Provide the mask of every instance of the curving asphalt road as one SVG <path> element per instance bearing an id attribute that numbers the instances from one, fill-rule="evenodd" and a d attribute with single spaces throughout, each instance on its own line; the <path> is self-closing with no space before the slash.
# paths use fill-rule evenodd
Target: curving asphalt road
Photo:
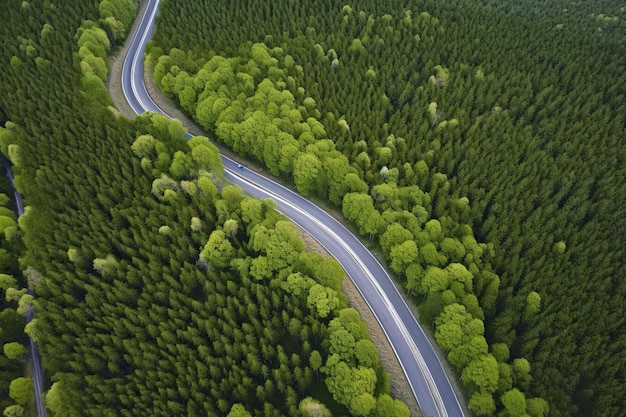
<path id="1" fill-rule="evenodd" d="M 270 197 L 277 201 L 279 210 L 308 232 L 324 246 L 341 264 L 362 294 L 383 328 L 401 364 L 424 415 L 444 417 L 464 417 L 463 410 L 433 347 L 385 270 L 375 258 L 352 233 L 334 218 L 312 203 L 294 192 L 253 171 L 239 167 L 237 162 L 222 156 L 226 178 L 251 194 L 261 198 Z M 149 110 L 165 114 L 150 97 L 144 83 L 143 57 L 146 44 L 153 32 L 159 0 L 149 0 L 145 13 L 142 17 L 125 59 L 122 75 L 123 91 L 132 109 L 138 114 Z"/>
<path id="2" fill-rule="evenodd" d="M 31 338 L 29 337 L 32 367 L 31 373 L 34 385 L 35 402 L 37 411 L 37 417 L 46 417 L 46 411 L 41 394 L 43 393 L 43 373 L 40 362 L 40 358 L 36 342 Z M 5 167 L 7 176 L 14 190 L 14 195 L 18 217 L 24 213 L 24 209 L 21 195 L 16 188 L 14 184 L 14 179 L 10 163 L 4 156 L 2 157 Z M 34 311 L 30 310 L 28 313 L 26 319 L 28 324 L 33 318 Z M 34 296 L 34 290 L 30 287 L 27 292 Z"/>

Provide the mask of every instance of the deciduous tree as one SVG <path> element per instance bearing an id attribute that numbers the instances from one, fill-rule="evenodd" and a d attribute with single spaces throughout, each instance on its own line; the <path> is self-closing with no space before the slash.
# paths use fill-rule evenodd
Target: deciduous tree
<path id="1" fill-rule="evenodd" d="M 31 378 L 23 377 L 19 377 L 11 381 L 9 388 L 9 395 L 17 404 L 21 405 L 25 405 L 29 404 L 33 397 L 33 382 Z"/>

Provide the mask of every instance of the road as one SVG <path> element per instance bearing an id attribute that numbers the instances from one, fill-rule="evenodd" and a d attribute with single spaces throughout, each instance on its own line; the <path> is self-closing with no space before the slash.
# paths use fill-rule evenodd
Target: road
<path id="1" fill-rule="evenodd" d="M 40 357 L 36 343 L 33 339 L 29 338 L 31 356 L 32 376 L 34 387 L 35 401 L 38 417 L 46 417 L 46 412 L 41 394 L 43 393 L 43 373 L 40 362 Z M 14 190 L 14 197 L 16 204 L 17 215 L 20 216 L 24 213 L 24 209 L 21 195 L 15 187 L 13 175 L 10 162 L 3 155 L 3 160 L 6 170 L 6 174 Z M 27 315 L 26 320 L 28 324 L 33 319 L 33 311 L 31 310 Z M 34 296 L 34 290 L 30 287 L 27 292 Z"/>
<path id="2" fill-rule="evenodd" d="M 261 198 L 269 197 L 275 199 L 280 211 L 313 236 L 340 262 L 363 296 L 384 330 L 399 360 L 424 415 L 443 417 L 464 417 L 464 413 L 447 375 L 433 347 L 384 268 L 353 234 L 334 218 L 312 203 L 296 193 L 251 170 L 239 168 L 236 162 L 222 155 L 226 179 L 239 186 L 251 194 Z M 143 57 L 145 46 L 153 31 L 159 0 L 150 0 L 125 58 L 122 75 L 123 91 L 130 105 L 138 115 L 146 111 L 163 112 L 150 97 L 144 83 Z"/>

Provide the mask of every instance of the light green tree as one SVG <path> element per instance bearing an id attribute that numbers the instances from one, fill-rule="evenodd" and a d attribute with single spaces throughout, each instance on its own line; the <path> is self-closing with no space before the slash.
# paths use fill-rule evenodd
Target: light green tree
<path id="1" fill-rule="evenodd" d="M 414 292 L 419 292 L 417 293 L 425 292 L 422 288 L 422 282 L 425 272 L 421 265 L 417 262 L 412 263 L 406 268 L 405 273 L 407 280 L 406 287 L 410 295 Z"/>
<path id="2" fill-rule="evenodd" d="M 3 351 L 7 358 L 14 360 L 23 356 L 27 351 L 25 347 L 21 343 L 17 342 L 10 342 L 3 345 Z"/>
<path id="3" fill-rule="evenodd" d="M 170 190 L 176 192 L 179 188 L 178 183 L 171 178 L 164 174 L 162 174 L 160 178 L 155 179 L 152 184 L 152 188 L 151 193 L 160 199 L 164 199 L 166 191 Z"/>
<path id="4" fill-rule="evenodd" d="M 435 266 L 443 266 L 447 261 L 446 256 L 441 253 L 439 253 L 434 243 L 432 242 L 428 242 L 419 248 L 420 257 L 423 264 Z"/>
<path id="5" fill-rule="evenodd" d="M 473 360 L 488 354 L 488 344 L 483 335 L 471 337 L 468 342 L 462 343 L 451 350 L 447 357 L 451 364 L 452 364 L 459 369 L 463 369 Z"/>
<path id="6" fill-rule="evenodd" d="M 523 314 L 523 319 L 528 322 L 529 322 L 536 318 L 537 315 L 541 309 L 541 296 L 537 292 L 533 291 L 527 295 L 526 299 L 526 303 Z"/>
<path id="7" fill-rule="evenodd" d="M 315 191 L 319 189 L 318 178 L 320 171 L 322 168 L 322 164 L 316 156 L 308 153 L 300 155 L 295 161 L 293 171 L 294 178 L 298 191 L 306 196 L 310 195 Z"/>
<path id="8" fill-rule="evenodd" d="M 414 240 L 408 240 L 403 243 L 392 248 L 390 253 L 391 263 L 391 269 L 395 272 L 399 274 L 403 273 L 407 267 L 418 259 L 418 249 L 416 244 Z"/>
<path id="9" fill-rule="evenodd" d="M 3 412 L 3 416 L 6 417 L 23 417 L 25 414 L 25 409 L 20 405 L 14 404 L 16 405 L 11 405 L 5 408 Z"/>
<path id="10" fill-rule="evenodd" d="M 361 416 L 365 417 L 370 415 L 372 411 L 376 406 L 376 400 L 373 395 L 368 392 L 363 392 L 358 395 L 351 400 L 349 406 L 350 410 L 354 416 Z"/>
<path id="11" fill-rule="evenodd" d="M 296 297 L 301 297 L 308 294 L 310 288 L 315 284 L 314 280 L 297 272 L 289 275 L 286 280 L 281 283 L 281 287 L 290 294 Z"/>
<path id="12" fill-rule="evenodd" d="M 61 380 L 53 383 L 49 390 L 46 392 L 45 399 L 45 404 L 46 408 L 54 413 L 54 415 L 66 415 L 69 417 L 80 417 L 80 415 L 74 410 L 67 407 L 67 404 L 72 402 L 72 393 L 64 388 L 65 381 Z"/>
<path id="13" fill-rule="evenodd" d="M 190 229 L 191 227 L 192 232 L 197 232 L 201 231 L 202 227 L 202 220 L 199 218 L 195 216 L 191 218 Z"/>
<path id="14" fill-rule="evenodd" d="M 19 377 L 13 380 L 12 380 L 9 386 L 9 397 L 13 399 L 16 403 L 20 405 L 24 405 L 29 404 L 33 397 L 34 393 L 33 382 L 31 378 L 23 377 Z"/>
<path id="15" fill-rule="evenodd" d="M 338 157 L 329 157 L 323 159 L 322 168 L 324 170 L 328 185 L 328 198 L 333 204 L 340 205 L 345 194 L 350 191 L 346 185 L 346 178 L 349 173 L 355 169 L 351 168 L 347 159 L 343 154 Z"/>
<path id="16" fill-rule="evenodd" d="M 410 417 L 410 411 L 406 404 L 405 404 L 399 400 L 393 398 L 387 394 L 381 394 L 377 399 L 377 403 L 375 408 L 372 412 L 371 417 Z"/>
<path id="17" fill-rule="evenodd" d="M 555 243 L 553 247 L 553 251 L 557 254 L 563 254 L 565 251 L 567 247 L 566 243 L 563 241 L 559 241 Z"/>
<path id="18" fill-rule="evenodd" d="M 235 239 L 239 229 L 239 226 L 237 220 L 233 219 L 229 219 L 224 223 L 223 228 L 224 231 L 231 240 Z"/>
<path id="19" fill-rule="evenodd" d="M 20 297 L 18 302 L 18 306 L 16 311 L 21 315 L 25 317 L 31 312 L 35 309 L 34 301 L 34 297 L 30 294 L 25 294 Z"/>
<path id="20" fill-rule="evenodd" d="M 328 327 L 329 331 L 333 331 L 336 329 L 342 328 L 348 330 L 357 341 L 368 338 L 367 328 L 365 322 L 360 317 L 359 313 L 354 308 L 343 308 L 335 318 L 329 323 Z"/>
<path id="21" fill-rule="evenodd" d="M 83 259 L 78 249 L 76 248 L 69 248 L 67 252 L 68 259 L 72 262 L 74 263 L 78 263 L 82 261 Z"/>
<path id="22" fill-rule="evenodd" d="M 278 221 L 275 225 L 274 229 L 269 229 L 262 225 L 258 225 L 253 229 L 250 241 L 252 249 L 266 255 L 269 265 L 273 271 L 277 271 L 287 267 L 297 260 L 299 254 L 304 251 L 304 243 L 298 236 L 293 223 L 285 221 Z"/>
<path id="23" fill-rule="evenodd" d="M 11 287 L 10 287 L 6 289 L 5 293 L 5 297 L 6 301 L 19 301 L 20 298 L 27 293 L 27 289 L 26 288 L 18 289 Z"/>
<path id="24" fill-rule="evenodd" d="M 357 360 L 359 366 L 363 366 L 368 367 L 375 369 L 380 363 L 379 352 L 375 345 L 368 339 L 364 339 L 366 338 L 357 341 L 354 347 L 354 355 Z"/>
<path id="25" fill-rule="evenodd" d="M 413 234 L 399 223 L 397 222 L 393 222 L 387 226 L 385 232 L 381 235 L 379 239 L 379 243 L 385 254 L 389 254 L 391 248 L 404 242 L 413 239 Z"/>
<path id="26" fill-rule="evenodd" d="M 496 406 L 495 402 L 491 393 L 482 391 L 475 391 L 472 395 L 468 403 L 468 407 L 472 412 L 478 416 L 492 416 L 496 410 Z"/>
<path id="27" fill-rule="evenodd" d="M 454 262 L 461 262 L 466 254 L 466 250 L 464 245 L 457 239 L 447 237 L 442 240 L 441 245 L 441 252 L 447 257 L 449 261 Z"/>
<path id="28" fill-rule="evenodd" d="M 188 178 L 195 176 L 193 169 L 194 168 L 194 164 L 191 156 L 186 153 L 181 151 L 175 152 L 170 166 L 169 171 L 172 177 L 177 180 Z"/>
<path id="29" fill-rule="evenodd" d="M 504 343 L 495 343 L 491 345 L 491 352 L 498 362 L 500 362 L 504 363 L 508 361 L 510 356 L 510 351 L 508 346 Z"/>
<path id="30" fill-rule="evenodd" d="M 32 339 L 37 342 L 39 339 L 39 333 L 40 335 L 37 325 L 37 320 L 36 318 L 27 323 L 24 327 L 24 333 L 25 333 Z"/>
<path id="31" fill-rule="evenodd" d="M 114 273 L 117 268 L 119 264 L 117 260 L 113 255 L 109 254 L 104 258 L 95 258 L 93 262 L 93 269 L 103 276 Z"/>
<path id="32" fill-rule="evenodd" d="M 436 328 L 435 335 L 437 342 L 443 349 L 448 350 L 455 348 L 461 344 L 468 342 L 475 336 L 482 336 L 484 333 L 484 325 L 482 321 L 471 316 L 463 305 L 456 303 L 444 306 L 442 313 L 435 319 Z"/>
<path id="33" fill-rule="evenodd" d="M 246 409 L 242 404 L 238 403 L 232 406 L 228 414 L 227 413 L 227 417 L 252 417 L 252 416 Z"/>
<path id="34" fill-rule="evenodd" d="M 499 373 L 498 363 L 492 355 L 487 354 L 473 360 L 466 366 L 462 373 L 461 380 L 467 386 L 472 388 L 476 387 L 482 391 L 491 393 L 495 392 L 498 383 Z"/>
<path id="35" fill-rule="evenodd" d="M 549 403 L 545 399 L 536 397 L 537 398 L 533 398 L 527 399 L 527 411 L 530 416 L 535 417 L 544 417 L 548 416 L 550 410 Z"/>
<path id="36" fill-rule="evenodd" d="M 327 317 L 331 311 L 338 307 L 339 303 L 339 299 L 335 291 L 327 287 L 322 286 L 318 284 L 314 284 L 309 290 L 309 293 L 307 297 L 307 306 L 315 312 L 321 318 Z"/>
<path id="37" fill-rule="evenodd" d="M 504 407 L 507 417 L 522 417 L 526 415 L 526 399 L 525 394 L 520 391 L 516 388 L 514 388 L 504 393 L 500 398 L 501 403 Z"/>
<path id="38" fill-rule="evenodd" d="M 312 370 L 315 371 L 317 376 L 319 376 L 319 370 L 323 364 L 323 360 L 318 350 L 313 350 L 310 355 L 309 362 L 310 365 Z"/>
<path id="39" fill-rule="evenodd" d="M 430 266 L 426 268 L 426 269 L 421 285 L 423 290 L 427 293 L 439 292 L 443 291 L 449 287 L 450 283 L 450 279 L 449 272 L 445 270 L 435 266 Z"/>
<path id="40" fill-rule="evenodd" d="M 330 354 L 338 354 L 344 361 L 349 361 L 353 358 L 356 343 L 355 338 L 344 328 L 340 328 L 331 332 L 328 338 L 328 350 Z"/>
<path id="41" fill-rule="evenodd" d="M 289 141 L 284 141 L 281 147 L 278 166 L 280 171 L 291 174 L 294 170 L 294 161 L 298 159 L 300 152 L 297 142 L 293 137 Z"/>
<path id="42" fill-rule="evenodd" d="M 201 170 L 212 171 L 222 175 L 223 171 L 223 164 L 217 147 L 209 141 L 209 139 L 203 136 L 196 136 L 187 142 L 191 148 L 191 156 L 197 170 Z"/>
<path id="43" fill-rule="evenodd" d="M 0 274 L 0 289 L 5 290 L 5 291 L 9 288 L 15 288 L 17 285 L 17 281 L 13 276 L 6 274 Z"/>
<path id="44" fill-rule="evenodd" d="M 375 234 L 378 233 L 383 224 L 382 215 L 374 208 L 372 199 L 369 195 L 357 193 L 349 193 L 344 196 L 342 207 L 342 212 L 348 219 L 355 222 L 359 228 L 359 232 L 363 234 L 369 234 L 371 240 Z"/>
<path id="45" fill-rule="evenodd" d="M 473 290 L 473 275 L 463 264 L 457 263 L 451 263 L 445 268 L 449 275 L 451 282 L 454 281 L 459 282 L 462 286 L 465 294 L 471 294 Z"/>
<path id="46" fill-rule="evenodd" d="M 425 223 L 424 229 L 430 236 L 431 241 L 436 242 L 442 242 L 444 237 L 443 230 L 440 222 L 436 219 L 432 219 Z"/>
<path id="47" fill-rule="evenodd" d="M 531 367 L 529 361 L 525 358 L 515 358 L 512 364 L 513 376 L 515 384 L 520 388 L 524 390 L 528 389 L 532 380 L 532 377 L 530 373 Z"/>
<path id="48" fill-rule="evenodd" d="M 332 417 L 332 414 L 328 408 L 323 404 L 317 400 L 311 397 L 306 397 L 299 403 L 298 410 L 302 413 L 304 417 Z"/>
<path id="49" fill-rule="evenodd" d="M 207 262 L 212 268 L 223 268 L 228 265 L 235 254 L 235 250 L 228 238 L 226 236 L 223 230 L 215 230 L 210 234 L 209 238 L 200 255 L 200 260 Z"/>
<path id="50" fill-rule="evenodd" d="M 365 367 L 350 367 L 347 363 L 342 361 L 338 355 L 331 355 L 327 361 L 327 365 L 321 369 L 328 375 L 325 382 L 329 391 L 335 400 L 349 408 L 351 412 L 362 411 L 359 409 L 353 411 L 352 406 L 359 406 L 352 401 L 364 393 L 373 395 L 377 380 L 376 375 L 373 369 Z M 367 402 L 369 407 L 370 401 Z"/>

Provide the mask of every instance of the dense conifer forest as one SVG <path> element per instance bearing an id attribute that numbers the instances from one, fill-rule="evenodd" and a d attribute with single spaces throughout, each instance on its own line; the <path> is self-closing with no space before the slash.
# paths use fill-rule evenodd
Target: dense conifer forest
<path id="1" fill-rule="evenodd" d="M 0 358 L 0 403 L 6 416 L 32 415 L 32 381 L 25 375 L 25 331 L 38 342 L 46 378 L 45 404 L 52 416 L 326 416 L 335 415 L 409 417 L 408 407 L 389 395 L 390 382 L 365 326 L 340 289 L 345 273 L 335 261 L 306 251 L 294 225 L 276 211 L 274 201 L 253 199 L 223 179 L 223 169 L 217 148 L 202 136 L 188 141 L 182 124 L 152 113 L 128 120 L 113 108 L 105 86 L 109 52 L 123 41 L 139 5 L 129 0 L 32 2 L 11 0 L 3 4 L 2 47 L 0 59 L 0 148 L 13 164 L 16 185 L 25 197 L 26 212 L 17 222 L 9 198 L 0 193 L 0 219 L 3 232 L 0 236 L 0 340 L 4 351 Z M 24 313 L 35 308 L 35 320 L 24 329 Z M 3 179 L 1 192 L 9 195 L 11 189 Z M 25 294 L 27 285 L 36 289 L 36 297 Z"/>
<path id="2" fill-rule="evenodd" d="M 13 200 L 13 191 L 9 179 L 3 176 L 0 179 L 0 255 L 0 394 L 0 409 L 15 409 L 19 412 L 23 409 L 22 405 L 27 405 L 32 397 L 32 382 L 24 376 L 27 350 L 27 337 L 24 332 L 25 316 L 29 307 L 29 296 L 24 297 L 27 290 L 22 289 L 25 285 L 23 276 L 17 267 L 18 263 L 18 256 L 22 253 L 23 247 L 20 237 L 15 211 L 15 204 Z"/>
<path id="3" fill-rule="evenodd" d="M 242 155 L 262 162 L 271 173 L 293 180 L 300 193 L 328 199 L 366 236 L 378 244 L 391 268 L 418 302 L 422 322 L 435 324 L 435 338 L 459 373 L 469 397 L 469 408 L 477 415 L 620 416 L 626 403 L 626 363 L 625 300 L 626 166 L 626 8 L 617 1 L 541 2 L 356 0 L 344 3 L 329 1 L 164 1 L 148 59 L 158 85 L 206 129 Z"/>

